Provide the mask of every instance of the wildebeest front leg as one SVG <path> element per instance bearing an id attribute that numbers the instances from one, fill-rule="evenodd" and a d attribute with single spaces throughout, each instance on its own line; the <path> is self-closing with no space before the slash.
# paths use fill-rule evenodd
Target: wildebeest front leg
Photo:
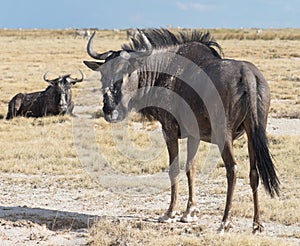
<path id="1" fill-rule="evenodd" d="M 169 207 L 167 211 L 163 216 L 159 218 L 159 222 L 175 222 L 176 220 L 175 218 L 177 205 L 178 197 L 178 181 L 180 169 L 179 170 L 178 149 L 178 137 L 177 132 L 173 130 L 174 131 L 164 131 L 165 140 L 166 142 L 169 155 L 169 176 L 171 184 L 171 199 Z"/>
<path id="2" fill-rule="evenodd" d="M 200 211 L 196 208 L 195 193 L 195 174 L 196 170 L 195 165 L 195 159 L 198 149 L 200 141 L 199 139 L 196 139 L 192 137 L 189 137 L 187 141 L 187 155 L 186 172 L 188 183 L 189 196 L 187 206 L 187 208 L 184 214 L 181 219 L 182 222 L 192 222 L 197 220 L 197 218 L 196 213 Z"/>
<path id="3" fill-rule="evenodd" d="M 72 100 L 68 106 L 66 113 L 68 115 L 76 116 L 73 114 L 74 105 L 74 102 Z"/>

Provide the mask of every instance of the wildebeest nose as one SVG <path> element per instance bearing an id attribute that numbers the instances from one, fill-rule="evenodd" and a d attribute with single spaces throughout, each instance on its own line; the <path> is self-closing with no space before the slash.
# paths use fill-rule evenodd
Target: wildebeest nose
<path id="1" fill-rule="evenodd" d="M 113 110 L 111 116 L 112 120 L 117 120 L 119 115 L 119 112 L 117 110 Z"/>

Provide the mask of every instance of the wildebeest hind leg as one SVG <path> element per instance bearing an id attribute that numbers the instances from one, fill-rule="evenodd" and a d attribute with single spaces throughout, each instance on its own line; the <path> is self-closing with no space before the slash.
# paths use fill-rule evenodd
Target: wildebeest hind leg
<path id="1" fill-rule="evenodd" d="M 21 93 L 18 93 L 9 103 L 8 108 L 8 112 L 6 118 L 8 120 L 14 118 L 14 117 L 18 116 L 18 112 L 20 109 L 23 103 L 25 95 Z"/>
<path id="2" fill-rule="evenodd" d="M 249 175 L 250 179 L 250 185 L 252 190 L 253 196 L 254 209 L 253 226 L 252 233 L 261 232 L 265 229 L 264 228 L 260 221 L 259 208 L 258 194 L 259 176 L 258 171 L 256 166 L 256 162 L 254 150 L 253 145 L 253 138 L 251 134 L 251 126 L 250 122 L 246 120 L 245 124 L 245 128 L 247 133 L 248 141 L 248 150 L 250 162 L 250 171 Z"/>
<path id="3" fill-rule="evenodd" d="M 221 225 L 219 229 L 220 232 L 222 233 L 229 230 L 232 227 L 230 219 L 230 213 L 232 202 L 233 194 L 236 182 L 236 178 L 237 166 L 234 158 L 233 151 L 233 146 L 231 138 L 225 140 L 225 144 L 221 155 L 224 162 L 225 163 L 227 180 L 227 193 L 226 204 L 224 213 Z"/>
<path id="4" fill-rule="evenodd" d="M 198 149 L 200 141 L 199 139 L 196 139 L 192 137 L 189 137 L 187 143 L 187 155 L 186 172 L 188 183 L 189 196 L 187 206 L 187 208 L 181 219 L 182 222 L 192 222 L 197 220 L 197 216 L 196 215 L 199 211 L 196 206 L 195 195 L 195 170 L 196 172 L 195 163 L 195 159 Z"/>

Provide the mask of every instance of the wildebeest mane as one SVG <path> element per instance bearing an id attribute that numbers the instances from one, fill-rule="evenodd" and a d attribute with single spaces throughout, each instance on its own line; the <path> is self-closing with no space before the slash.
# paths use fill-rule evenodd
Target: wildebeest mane
<path id="1" fill-rule="evenodd" d="M 201 32 L 197 30 L 193 30 L 192 32 L 181 31 L 176 34 L 173 33 L 167 29 L 161 28 L 163 29 L 148 29 L 142 30 L 138 29 L 139 34 L 132 38 L 130 44 L 123 44 L 122 47 L 123 50 L 129 50 L 138 51 L 147 49 L 147 45 L 146 41 L 142 38 L 141 32 L 144 33 L 154 49 L 159 49 L 167 47 L 189 43 L 194 42 L 198 42 L 210 48 L 214 56 L 221 58 L 223 54 L 222 48 L 212 37 L 209 31 L 205 32 Z"/>

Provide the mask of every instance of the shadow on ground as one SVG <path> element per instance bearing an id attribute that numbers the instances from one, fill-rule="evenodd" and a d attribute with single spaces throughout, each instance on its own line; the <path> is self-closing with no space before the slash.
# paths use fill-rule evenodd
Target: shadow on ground
<path id="1" fill-rule="evenodd" d="M 16 223 L 20 226 L 29 222 L 31 222 L 35 224 L 44 225 L 50 230 L 76 230 L 84 228 L 90 228 L 95 222 L 99 221 L 102 217 L 97 216 L 93 215 L 70 212 L 65 211 L 53 210 L 41 208 L 30 208 L 25 206 L 23 207 L 8 207 L 0 206 L 0 219 Z"/>

